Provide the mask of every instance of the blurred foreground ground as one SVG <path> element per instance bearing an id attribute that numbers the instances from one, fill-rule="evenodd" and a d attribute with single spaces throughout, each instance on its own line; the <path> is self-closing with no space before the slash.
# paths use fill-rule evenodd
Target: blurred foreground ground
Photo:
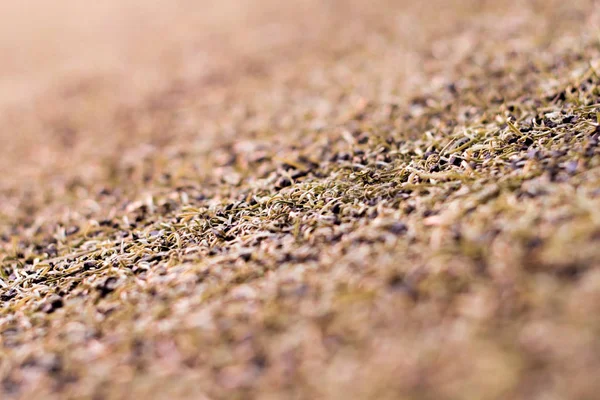
<path id="1" fill-rule="evenodd" d="M 595 1 L 427 1 L 316 1 L 226 0 L 219 2 L 137 0 L 96 2 L 36 0 L 25 5 L 0 4 L 0 380 L 1 398 L 77 398 L 518 399 L 595 399 L 600 371 L 600 79 L 599 4 Z"/>

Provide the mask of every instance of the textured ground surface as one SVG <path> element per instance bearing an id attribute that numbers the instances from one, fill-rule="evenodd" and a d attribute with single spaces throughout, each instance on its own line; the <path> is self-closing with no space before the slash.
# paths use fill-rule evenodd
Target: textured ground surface
<path id="1" fill-rule="evenodd" d="M 428 1 L 325 1 L 225 0 L 221 2 L 111 0 L 98 5 L 40 0 L 29 6 L 0 5 L 0 172 L 0 398 L 399 399 L 593 399 L 600 389 L 600 74 L 599 4 L 594 1 Z"/>

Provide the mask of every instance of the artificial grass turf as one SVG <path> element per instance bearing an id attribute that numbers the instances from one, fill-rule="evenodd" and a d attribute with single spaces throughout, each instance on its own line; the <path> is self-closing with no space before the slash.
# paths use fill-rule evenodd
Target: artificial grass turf
<path id="1" fill-rule="evenodd" d="M 1 359 L 2 390 L 5 397 L 54 397 L 361 398 L 593 398 L 597 390 L 600 274 L 598 249 L 600 186 L 597 14 L 595 2 L 509 2 L 499 5 L 477 2 L 439 2 L 425 8 L 382 1 L 371 5 L 339 2 L 298 6 L 269 5 L 273 15 L 258 13 L 249 26 L 263 27 L 274 18 L 281 41 L 273 44 L 270 30 L 245 40 L 256 49 L 246 55 L 225 47 L 205 75 L 182 77 L 162 71 L 171 82 L 143 95 L 117 78 L 93 75 L 82 83 L 68 81 L 27 107 L 6 109 L 2 129 L 18 130 L 2 163 L 8 177 L 2 185 Z M 234 39 L 251 29 L 247 26 L 222 33 Z"/>

